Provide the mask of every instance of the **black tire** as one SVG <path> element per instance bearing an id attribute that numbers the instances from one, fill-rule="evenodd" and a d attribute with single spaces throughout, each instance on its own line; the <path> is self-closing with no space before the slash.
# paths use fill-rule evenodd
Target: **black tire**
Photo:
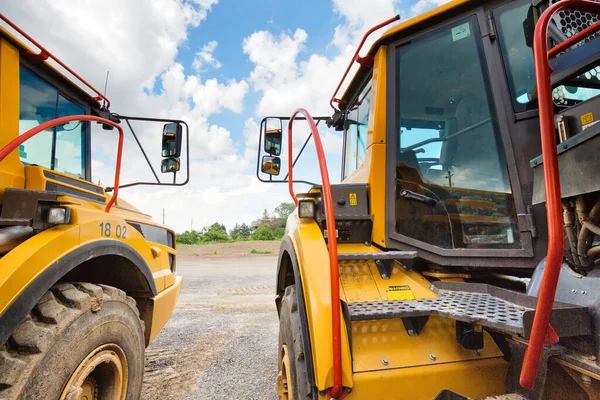
<path id="1" fill-rule="evenodd" d="M 291 398 L 289 393 L 288 398 L 299 400 L 313 399 L 313 389 L 310 382 L 306 362 L 306 357 L 312 357 L 304 353 L 304 341 L 301 326 L 301 319 L 299 314 L 297 294 L 295 286 L 291 285 L 286 288 L 281 303 L 279 338 L 279 365 L 281 366 L 284 345 L 288 352 L 288 357 L 290 361 L 289 368 L 292 383 Z"/>
<path id="2" fill-rule="evenodd" d="M 126 379 L 127 383 L 126 400 L 139 400 L 142 386 L 145 358 L 144 322 L 140 320 L 135 301 L 121 290 L 109 286 L 86 283 L 62 283 L 54 286 L 43 296 L 23 323 L 17 327 L 9 339 L 0 350 L 0 399 L 58 399 L 80 364 L 97 349 L 104 345 L 120 349 L 128 372 Z M 96 386 L 96 392 L 108 389 Z"/>

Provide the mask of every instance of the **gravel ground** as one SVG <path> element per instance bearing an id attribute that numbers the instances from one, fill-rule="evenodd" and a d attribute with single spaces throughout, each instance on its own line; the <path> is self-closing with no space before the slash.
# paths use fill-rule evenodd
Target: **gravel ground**
<path id="1" fill-rule="evenodd" d="M 173 316 L 152 344 L 148 347 L 146 355 L 146 370 L 142 395 L 143 400 L 164 399 L 276 399 L 275 388 L 277 365 L 278 320 L 274 302 L 274 287 L 278 245 L 273 255 L 250 255 L 234 258 L 183 257 L 178 259 L 178 273 L 184 277 L 182 293 Z"/>

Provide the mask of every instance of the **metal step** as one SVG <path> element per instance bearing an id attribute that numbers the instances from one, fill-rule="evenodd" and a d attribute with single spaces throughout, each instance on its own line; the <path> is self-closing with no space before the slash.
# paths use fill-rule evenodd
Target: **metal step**
<path id="1" fill-rule="evenodd" d="M 383 301 L 348 303 L 351 321 L 420 317 L 432 315 L 437 315 L 459 321 L 478 324 L 491 330 L 528 339 L 530 334 L 537 298 L 489 285 L 474 283 L 434 282 L 430 288 L 439 295 L 434 299 L 428 299 L 397 301 Z M 591 328 L 590 319 L 587 308 L 575 305 L 555 302 L 551 320 L 552 325 L 559 337 L 591 335 Z"/>
<path id="2" fill-rule="evenodd" d="M 379 252 L 357 253 L 342 253 L 338 254 L 338 258 L 340 261 L 361 260 L 413 260 L 417 258 L 417 251 L 387 251 L 385 252 Z"/>

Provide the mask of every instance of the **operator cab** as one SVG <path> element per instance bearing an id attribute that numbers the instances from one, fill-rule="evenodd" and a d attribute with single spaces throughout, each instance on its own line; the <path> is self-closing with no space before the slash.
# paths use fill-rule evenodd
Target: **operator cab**
<path id="1" fill-rule="evenodd" d="M 390 30 L 372 47 L 370 55 L 385 51 L 387 73 L 385 118 L 387 152 L 386 183 L 387 214 L 386 218 L 387 248 L 418 251 L 421 258 L 440 265 L 527 268 L 534 268 L 546 252 L 545 213 L 543 202 L 543 178 L 529 166 L 540 154 L 536 83 L 533 59 L 532 40 L 537 10 L 530 1 L 494 1 L 466 9 L 439 17 L 434 25 L 425 17 L 419 22 L 409 21 Z M 343 182 L 356 182 L 354 171 L 362 167 L 376 121 L 383 113 L 371 103 L 374 68 L 362 66 L 339 103 L 345 117 L 344 136 Z M 563 124 L 564 140 L 596 124 L 590 108 L 586 108 L 587 125 L 579 121 L 579 113 L 565 111 L 592 102 L 600 91 L 596 68 L 590 69 L 590 57 L 578 56 L 587 63 L 585 70 L 563 67 L 553 93 L 557 114 L 568 114 L 572 120 Z M 592 16 L 572 12 L 562 12 L 551 30 L 552 40 L 556 43 L 596 21 Z M 562 64 L 575 65 L 566 58 L 556 57 Z"/>

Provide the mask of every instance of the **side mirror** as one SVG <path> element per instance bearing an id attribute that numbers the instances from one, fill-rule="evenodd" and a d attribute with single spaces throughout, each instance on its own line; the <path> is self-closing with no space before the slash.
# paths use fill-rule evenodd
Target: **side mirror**
<path id="1" fill-rule="evenodd" d="M 161 172 L 164 173 L 174 173 L 180 170 L 180 163 L 178 158 L 166 158 L 161 161 Z"/>
<path id="2" fill-rule="evenodd" d="M 282 123 L 280 119 L 276 118 L 267 118 L 265 122 L 264 149 L 265 152 L 272 156 L 278 156 L 281 154 L 282 140 Z"/>
<path id="3" fill-rule="evenodd" d="M 263 156 L 262 161 L 261 167 L 261 171 L 266 174 L 273 175 L 279 175 L 281 168 L 281 160 L 279 157 L 267 156 Z"/>
<path id="4" fill-rule="evenodd" d="M 181 124 L 177 123 L 168 123 L 163 126 L 162 141 L 162 157 L 180 157 L 181 153 L 182 141 L 182 128 Z"/>

